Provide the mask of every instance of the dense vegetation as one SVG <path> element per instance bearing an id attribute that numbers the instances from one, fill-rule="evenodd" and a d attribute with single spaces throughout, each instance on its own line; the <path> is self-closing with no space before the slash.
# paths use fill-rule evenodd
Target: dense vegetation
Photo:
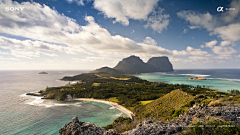
<path id="1" fill-rule="evenodd" d="M 180 89 L 192 95 L 196 95 L 204 92 L 205 96 L 214 97 L 220 96 L 227 93 L 214 91 L 207 88 L 203 88 L 199 86 L 195 87 L 189 85 L 177 84 L 171 84 L 152 82 L 145 80 L 140 79 L 140 78 L 129 75 L 116 75 L 101 73 L 96 74 L 92 73 L 86 73 L 88 74 L 83 74 L 72 77 L 65 77 L 61 80 L 82 80 L 75 84 L 58 87 L 54 87 L 48 88 L 44 91 L 42 91 L 42 94 L 45 95 L 45 98 L 52 99 L 63 100 L 67 98 L 67 94 L 73 96 L 77 98 L 90 98 L 103 99 L 107 99 L 111 97 L 116 97 L 121 105 L 128 107 L 134 107 L 139 105 L 139 101 L 155 100 L 165 95 L 173 90 Z"/>

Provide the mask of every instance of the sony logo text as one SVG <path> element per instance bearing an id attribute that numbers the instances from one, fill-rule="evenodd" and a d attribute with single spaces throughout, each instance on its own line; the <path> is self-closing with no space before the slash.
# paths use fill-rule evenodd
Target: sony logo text
<path id="1" fill-rule="evenodd" d="M 5 7 L 5 11 L 23 11 L 24 7 Z"/>

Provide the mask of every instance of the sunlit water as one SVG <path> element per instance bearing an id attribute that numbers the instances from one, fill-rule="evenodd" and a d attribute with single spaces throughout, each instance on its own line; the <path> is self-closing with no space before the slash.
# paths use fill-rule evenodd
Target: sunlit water
<path id="1" fill-rule="evenodd" d="M 212 69 L 210 70 L 175 70 L 174 72 L 160 73 L 147 73 L 136 75 L 135 76 L 151 81 L 158 82 L 163 82 L 173 84 L 187 84 L 195 86 L 199 85 L 211 88 L 212 89 L 217 89 L 217 90 L 226 92 L 228 90 L 236 89 L 240 90 L 240 69 Z M 207 79 L 208 80 L 188 80 L 188 78 L 193 78 L 196 77 L 203 77 Z"/>
<path id="2" fill-rule="evenodd" d="M 40 97 L 28 96 L 25 95 L 26 93 L 31 92 L 38 91 L 47 87 L 58 86 L 64 85 L 70 82 L 63 81 L 59 81 L 62 77 L 68 75 L 74 75 L 82 73 L 88 71 L 46 71 L 50 74 L 37 74 L 41 71 L 0 71 L 0 134 L 3 135 L 4 134 L 9 135 L 13 134 L 26 135 L 31 135 L 35 134 L 40 135 L 44 134 L 55 135 L 59 134 L 59 129 L 65 124 L 69 123 L 74 116 L 78 116 L 81 121 L 90 122 L 94 123 L 101 127 L 105 126 L 112 123 L 118 116 L 126 116 L 125 114 L 113 107 L 105 104 L 94 102 L 81 102 L 77 101 L 67 102 L 63 102 L 52 100 L 44 100 Z"/>

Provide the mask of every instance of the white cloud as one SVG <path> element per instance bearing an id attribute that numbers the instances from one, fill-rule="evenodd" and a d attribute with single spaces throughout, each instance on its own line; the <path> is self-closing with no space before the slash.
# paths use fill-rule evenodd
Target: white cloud
<path id="1" fill-rule="evenodd" d="M 237 53 L 237 52 L 234 48 L 230 47 L 215 46 L 212 48 L 212 50 L 213 52 L 220 55 L 232 55 Z"/>
<path id="2" fill-rule="evenodd" d="M 189 26 L 190 29 L 194 29 L 201 28 L 199 26 Z"/>
<path id="3" fill-rule="evenodd" d="M 94 3 L 94 8 L 95 8 L 103 13 L 106 17 L 111 18 L 115 18 L 114 23 L 117 22 L 119 22 L 126 26 L 129 25 L 129 19 L 140 20 L 146 20 L 148 15 L 152 12 L 155 7 L 155 6 L 159 0 L 130 0 L 132 1 L 126 0 L 95 0 Z"/>
<path id="4" fill-rule="evenodd" d="M 0 60 L 11 60 L 18 61 L 20 60 L 15 58 L 9 57 L 1 57 L 0 55 Z"/>
<path id="5" fill-rule="evenodd" d="M 150 37 L 146 37 L 143 41 L 143 43 L 150 45 L 152 45 L 156 46 L 157 44 L 157 42 L 153 39 Z"/>
<path id="6" fill-rule="evenodd" d="M 201 45 L 201 48 L 208 47 L 208 48 L 212 48 L 217 44 L 217 40 L 212 40 L 214 41 L 206 42 L 205 45 Z"/>
<path id="7" fill-rule="evenodd" d="M 220 13 L 213 15 L 207 12 L 208 13 L 199 13 L 192 11 L 181 11 L 177 13 L 178 17 L 179 17 L 187 21 L 192 25 L 188 27 L 191 29 L 200 28 L 205 28 L 212 33 L 209 34 L 211 35 L 216 34 L 217 36 L 222 38 L 223 40 L 238 41 L 240 40 L 240 15 L 240 0 L 233 0 L 229 6 L 226 7 L 235 8 L 235 10 L 227 11 L 222 12 L 224 13 Z"/>
<path id="8" fill-rule="evenodd" d="M 207 55 L 209 54 L 205 51 L 200 50 L 202 49 L 195 49 L 192 47 L 188 46 L 186 49 L 186 50 L 179 51 L 175 50 L 171 51 L 173 52 L 173 55 L 178 55 L 182 56 L 189 55 Z"/>
<path id="9" fill-rule="evenodd" d="M 151 55 L 198 55 L 207 55 L 208 53 L 200 49 L 196 49 L 189 47 L 185 50 L 180 51 L 174 50 L 173 51 L 163 48 L 159 46 L 156 46 L 157 42 L 148 36 L 143 43 L 138 43 L 128 38 L 118 35 L 112 36 L 108 31 L 97 24 L 92 16 L 86 16 L 85 19 L 88 23 L 86 26 L 82 26 L 78 25 L 74 19 L 65 16 L 52 9 L 45 5 L 41 5 L 37 3 L 24 2 L 20 4 L 17 2 L 12 2 L 2 2 L 0 5 L 1 7 L 10 6 L 24 6 L 24 12 L 0 12 L 0 17 L 4 20 L 8 21 L 0 21 L 0 28 L 2 33 L 4 33 L 16 36 L 23 36 L 32 40 L 22 40 L 8 38 L 4 37 L 0 37 L 0 47 L 2 48 L 11 50 L 11 54 L 17 57 L 21 57 L 30 58 L 39 57 L 40 54 L 47 55 L 53 57 L 57 55 L 49 53 L 47 54 L 42 53 L 42 51 L 63 52 L 70 54 L 114 54 L 112 53 L 124 55 L 126 54 Z M 144 1 L 139 3 L 149 7 L 149 3 Z M 145 11 L 145 9 L 141 9 L 141 11 Z M 62 44 L 66 46 L 57 45 Z M 26 52 L 25 54 L 22 52 Z"/>
<path id="10" fill-rule="evenodd" d="M 188 58 L 193 61 L 198 62 L 208 62 L 211 60 L 207 57 L 201 56 L 189 56 Z"/>
<path id="11" fill-rule="evenodd" d="M 169 57 L 169 60 L 172 62 L 191 62 L 192 60 L 183 59 L 179 58 Z"/>
<path id="12" fill-rule="evenodd" d="M 184 29 L 183 32 L 183 33 L 187 33 L 188 31 L 188 29 Z"/>
<path id="13" fill-rule="evenodd" d="M 67 53 L 68 54 L 91 54 L 86 51 L 80 48 L 65 47 L 53 44 L 47 43 L 41 41 L 23 40 L 24 41 L 20 40 L 11 38 L 7 38 L 2 36 L 0 36 L 0 48 L 9 49 L 11 52 L 11 54 L 17 57 L 30 58 L 35 57 L 39 57 L 40 55 L 41 54 L 53 57 L 55 57 L 58 55 L 51 53 L 40 52 L 41 50 L 44 51 L 63 52 Z"/>
<path id="14" fill-rule="evenodd" d="M 230 41 L 222 41 L 220 45 L 220 46 L 224 46 L 222 47 L 227 46 L 233 43 Z"/>
<path id="15" fill-rule="evenodd" d="M 186 20 L 187 21 L 189 21 L 192 26 L 188 27 L 191 29 L 194 29 L 200 27 L 198 26 L 203 26 L 205 28 L 209 30 L 213 30 L 214 27 L 216 22 L 214 21 L 216 21 L 210 13 L 203 14 L 192 12 L 194 11 L 182 11 L 177 13 L 178 17 L 179 17 Z"/>
<path id="16" fill-rule="evenodd" d="M 150 27 L 151 28 L 155 31 L 157 31 L 159 33 L 163 33 L 161 32 L 165 29 L 167 29 L 167 27 L 169 24 L 169 15 L 167 14 L 163 14 L 164 9 L 163 11 L 163 9 L 159 9 L 158 12 L 154 11 L 152 15 L 152 16 L 149 17 L 147 21 L 147 24 L 143 26 L 146 28 Z"/>
<path id="17" fill-rule="evenodd" d="M 90 16 L 86 16 L 85 19 L 88 23 L 86 26 L 82 26 L 78 25 L 74 19 L 65 16 L 60 14 L 56 11 L 52 9 L 45 5 L 41 5 L 37 3 L 33 3 L 25 2 L 21 3 L 8 1 L 9 2 L 1 2 L 0 7 L 11 6 L 23 6 L 25 11 L 19 12 L 0 12 L 0 16 L 4 21 L 0 21 L 0 28 L 2 33 L 4 33 L 16 36 L 22 36 L 26 38 L 30 38 L 32 40 L 40 40 L 38 41 L 34 41 L 26 40 L 22 43 L 18 40 L 11 39 L 11 40 L 5 38 L 4 40 L 9 43 L 14 42 L 14 44 L 18 43 L 21 45 L 11 45 L 12 48 L 7 49 L 19 49 L 24 46 L 31 46 L 32 44 L 40 50 L 46 48 L 52 51 L 56 51 L 70 53 L 80 53 L 91 54 L 92 51 L 97 53 L 102 52 L 133 53 L 150 54 L 167 55 L 171 55 L 171 51 L 157 46 L 151 45 L 147 45 L 143 43 L 138 43 L 128 38 L 123 37 L 119 35 L 115 35 L 113 36 L 104 28 L 95 23 L 94 18 Z M 67 44 L 68 48 L 59 47 L 54 44 Z M 7 48 L 6 43 L 1 46 Z M 44 44 L 44 42 L 52 43 L 50 44 Z M 29 48 L 34 53 L 34 49 Z M 12 53 L 18 56 L 17 53 Z M 150 3 L 147 2 L 146 4 L 149 5 Z M 143 5 L 146 2 L 142 2 Z"/>
<path id="18" fill-rule="evenodd" d="M 75 2 L 79 5 L 85 6 L 84 5 L 84 0 L 68 0 L 66 1 L 70 3 Z"/>
<path id="19" fill-rule="evenodd" d="M 210 34 L 216 34 L 224 40 L 237 41 L 239 41 L 240 39 L 240 23 L 234 23 L 236 24 L 231 24 L 227 26 L 217 27 L 219 28 L 214 29 L 214 32 Z"/>
<path id="20" fill-rule="evenodd" d="M 4 54 L 4 55 L 9 53 L 0 51 L 0 54 Z"/>

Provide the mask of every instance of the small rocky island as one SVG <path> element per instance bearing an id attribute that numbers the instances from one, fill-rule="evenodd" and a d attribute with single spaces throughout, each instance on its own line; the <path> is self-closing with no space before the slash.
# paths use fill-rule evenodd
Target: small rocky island
<path id="1" fill-rule="evenodd" d="M 47 74 L 49 73 L 42 71 L 44 72 L 39 72 L 39 74 Z"/>
<path id="2" fill-rule="evenodd" d="M 206 78 L 198 77 L 194 77 L 196 78 L 190 78 L 187 80 L 206 80 Z"/>

